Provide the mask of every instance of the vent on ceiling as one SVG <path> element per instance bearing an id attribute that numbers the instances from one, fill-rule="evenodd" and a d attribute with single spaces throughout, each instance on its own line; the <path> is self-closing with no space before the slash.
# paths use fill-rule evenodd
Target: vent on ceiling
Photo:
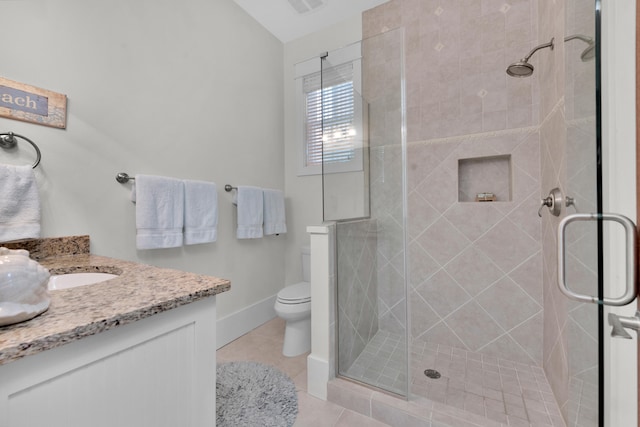
<path id="1" fill-rule="evenodd" d="M 328 0 L 287 0 L 291 6 L 295 9 L 297 13 L 302 14 L 314 11 L 320 8 L 326 4 Z"/>

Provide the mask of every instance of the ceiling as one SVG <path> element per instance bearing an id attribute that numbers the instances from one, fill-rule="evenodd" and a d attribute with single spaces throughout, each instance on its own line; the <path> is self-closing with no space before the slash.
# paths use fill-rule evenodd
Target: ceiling
<path id="1" fill-rule="evenodd" d="M 244 10 L 284 43 L 288 42 L 332 25 L 359 14 L 366 10 L 388 1 L 389 0 L 291 0 L 295 4 L 302 7 L 317 5 L 322 5 L 301 15 L 288 0 L 235 0 Z"/>

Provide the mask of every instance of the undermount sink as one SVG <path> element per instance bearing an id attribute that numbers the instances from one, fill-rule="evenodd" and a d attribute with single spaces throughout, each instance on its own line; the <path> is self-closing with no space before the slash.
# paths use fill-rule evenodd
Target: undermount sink
<path id="1" fill-rule="evenodd" d="M 57 275 L 53 275 L 49 278 L 48 285 L 48 290 L 58 290 L 71 288 L 99 283 L 119 276 L 115 274 L 96 272 L 83 272 L 81 273 L 72 273 Z"/>

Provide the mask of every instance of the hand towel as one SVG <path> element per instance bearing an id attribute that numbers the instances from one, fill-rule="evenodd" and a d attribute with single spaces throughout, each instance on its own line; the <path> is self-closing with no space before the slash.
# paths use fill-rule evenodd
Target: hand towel
<path id="1" fill-rule="evenodd" d="M 267 235 L 286 233 L 286 224 L 285 209 L 284 194 L 281 190 L 267 189 L 263 189 L 264 207 L 264 234 Z"/>
<path id="2" fill-rule="evenodd" d="M 178 247 L 182 245 L 183 239 L 184 211 L 184 183 L 180 180 L 165 177 L 146 175 L 135 175 L 135 186 L 132 190 L 132 198 L 136 204 L 136 224 L 137 230 L 136 243 L 138 249 L 149 249 Z"/>
<path id="3" fill-rule="evenodd" d="M 0 165 L 0 242 L 30 238 L 39 238 L 41 230 L 41 216 L 40 199 L 34 172 L 32 166 Z"/>
<path id="4" fill-rule="evenodd" d="M 199 244 L 213 242 L 217 240 L 218 207 L 217 192 L 217 187 L 215 183 L 202 181 L 190 180 L 184 180 L 185 192 L 184 221 L 184 245 Z"/>
<path id="5" fill-rule="evenodd" d="M 264 208 L 263 203 L 263 192 L 261 188 L 248 186 L 239 186 L 237 190 L 237 238 L 242 239 L 259 238 L 263 237 L 263 212 Z"/>

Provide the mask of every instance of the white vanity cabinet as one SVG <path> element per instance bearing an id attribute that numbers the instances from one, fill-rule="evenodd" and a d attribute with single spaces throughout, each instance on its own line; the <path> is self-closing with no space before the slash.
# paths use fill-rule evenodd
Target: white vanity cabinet
<path id="1" fill-rule="evenodd" d="M 211 296 L 118 327 L 0 365 L 0 427 L 190 427 L 215 426 L 216 358 L 216 296 Z"/>

